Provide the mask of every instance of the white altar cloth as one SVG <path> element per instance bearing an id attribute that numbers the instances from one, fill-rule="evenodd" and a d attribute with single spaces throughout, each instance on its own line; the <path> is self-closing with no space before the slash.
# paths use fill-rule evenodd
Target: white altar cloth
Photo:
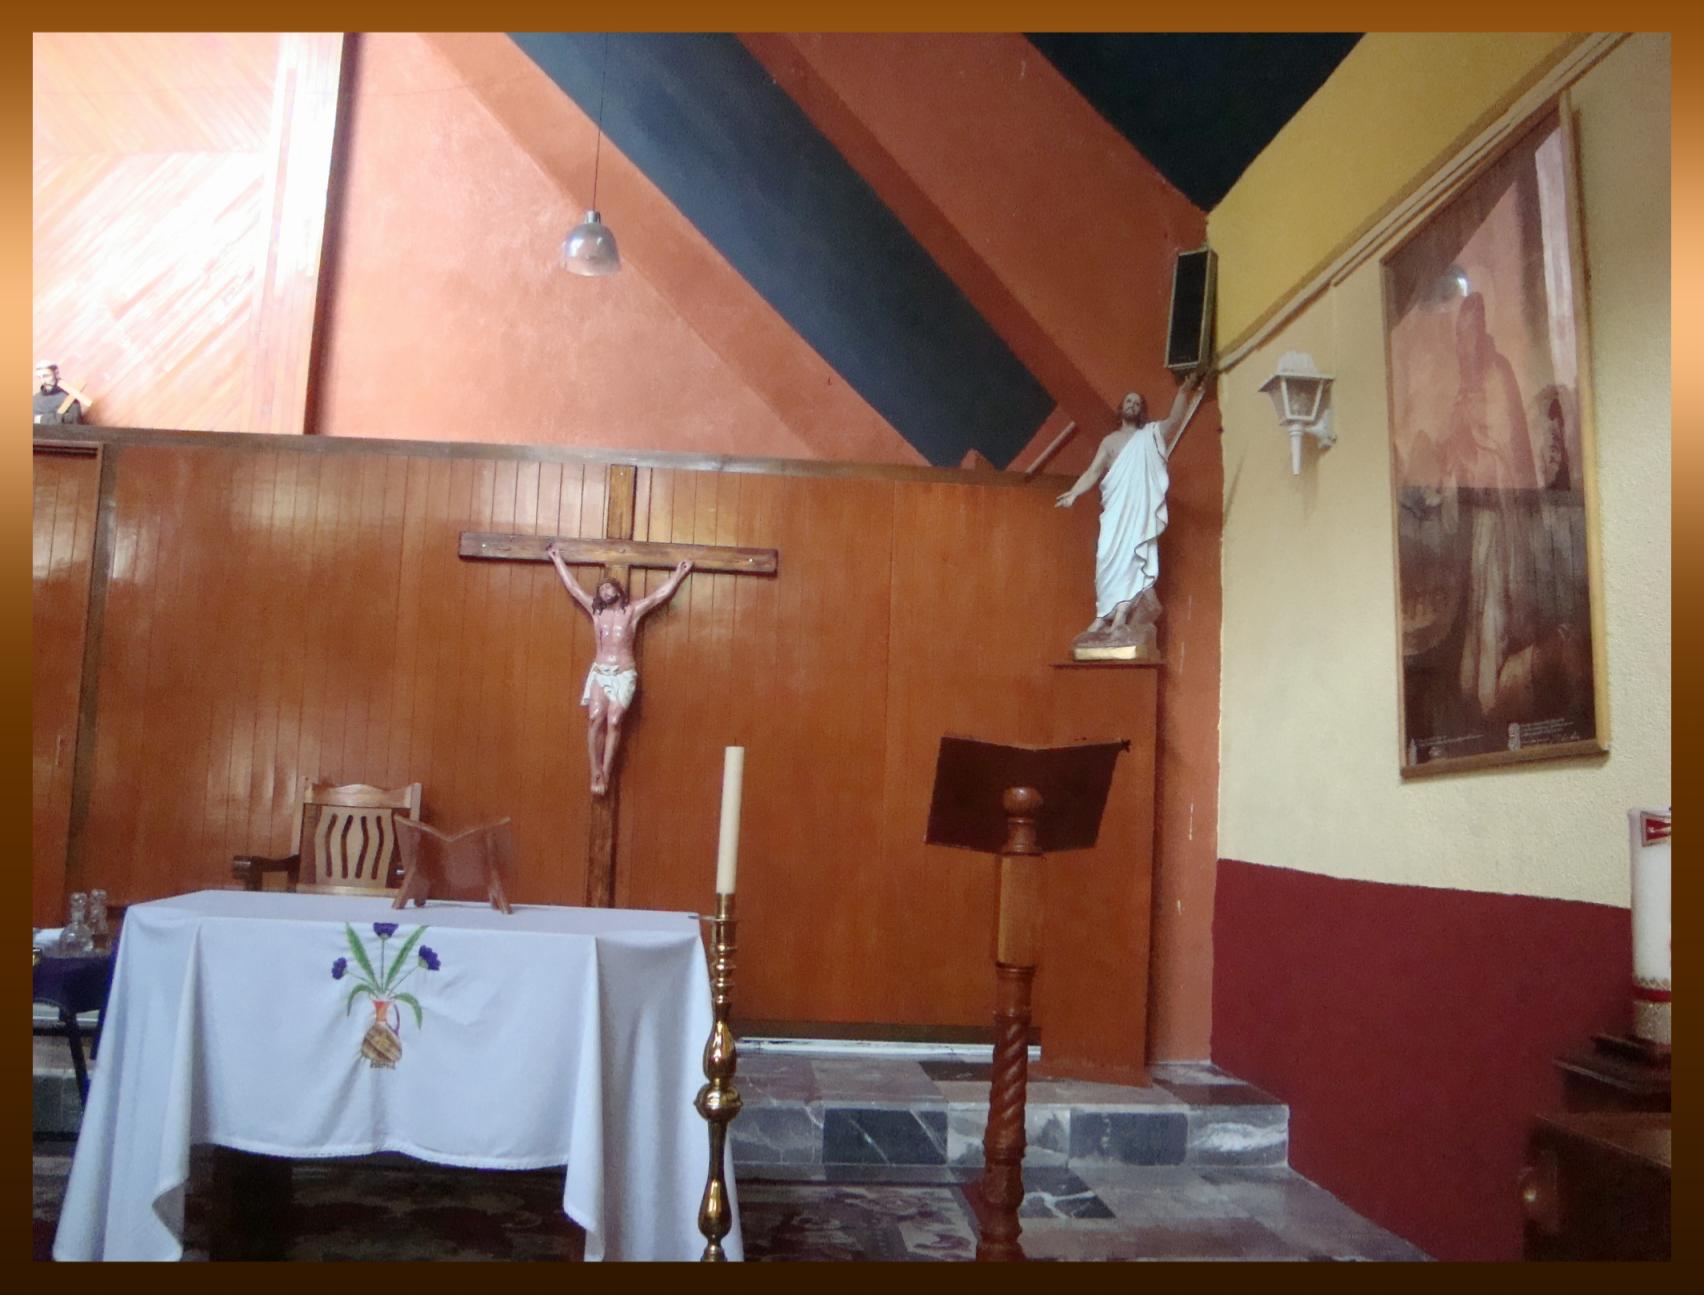
<path id="1" fill-rule="evenodd" d="M 566 1164 L 563 1211 L 586 1231 L 585 1258 L 697 1260 L 704 1244 L 696 1219 L 709 1161 L 706 1125 L 693 1106 L 712 1020 L 708 974 L 693 914 L 519 906 L 507 917 L 486 906 L 438 902 L 400 912 L 378 897 L 207 891 L 131 906 L 125 919 L 105 1026 L 54 1247 L 55 1259 L 179 1260 L 191 1145 L 200 1143 L 302 1159 L 395 1151 L 439 1164 L 517 1170 Z M 379 985 L 390 975 L 395 1005 L 385 1014 L 402 1046 L 393 1068 L 374 1067 L 361 1049 L 377 1015 L 349 935 L 360 941 Z M 725 1247 L 730 1259 L 742 1258 L 737 1208 Z M 427 928 L 395 973 L 394 966 L 417 925 Z M 397 925 L 382 941 L 374 924 Z"/>

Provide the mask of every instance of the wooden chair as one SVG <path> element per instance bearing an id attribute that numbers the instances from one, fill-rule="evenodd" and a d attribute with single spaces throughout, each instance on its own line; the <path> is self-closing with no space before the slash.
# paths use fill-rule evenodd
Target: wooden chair
<path id="1" fill-rule="evenodd" d="M 410 820 L 419 819 L 421 783 L 390 791 L 363 784 L 335 786 L 306 779 L 295 828 L 292 854 L 283 857 L 239 856 L 233 859 L 233 876 L 247 890 L 261 890 L 266 873 L 282 873 L 286 890 L 322 893 L 376 894 L 393 890 L 400 880 L 401 868 L 395 824 L 399 810 Z"/>

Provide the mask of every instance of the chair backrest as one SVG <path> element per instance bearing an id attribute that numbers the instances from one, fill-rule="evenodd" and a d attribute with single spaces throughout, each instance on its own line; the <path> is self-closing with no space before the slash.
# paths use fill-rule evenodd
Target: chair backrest
<path id="1" fill-rule="evenodd" d="M 300 890 L 339 893 L 374 893 L 393 888 L 400 881 L 401 869 L 394 822 L 399 810 L 409 819 L 418 819 L 421 800 L 421 783 L 388 790 L 364 784 L 337 786 L 305 780 L 302 803 L 296 829 L 295 850 L 301 854 Z"/>

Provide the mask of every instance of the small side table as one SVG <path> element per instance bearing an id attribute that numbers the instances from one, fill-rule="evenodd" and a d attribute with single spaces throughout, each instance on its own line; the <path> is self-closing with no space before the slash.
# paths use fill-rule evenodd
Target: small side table
<path id="1" fill-rule="evenodd" d="M 92 1057 L 97 1048 L 114 966 L 114 952 L 71 956 L 45 955 L 33 965 L 33 1001 L 49 1004 L 58 1010 L 58 1025 L 35 1027 L 35 1033 L 67 1037 L 69 1044 L 80 1096 L 86 1104 L 89 1084 L 81 1029 L 77 1019 L 80 1014 L 95 1011 L 101 1014 L 89 1049 Z"/>

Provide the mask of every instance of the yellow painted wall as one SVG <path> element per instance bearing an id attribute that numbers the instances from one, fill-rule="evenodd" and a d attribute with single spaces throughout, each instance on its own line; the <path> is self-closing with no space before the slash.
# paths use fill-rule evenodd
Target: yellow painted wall
<path id="1" fill-rule="evenodd" d="M 1626 808 L 1670 803 L 1670 285 L 1669 40 L 1659 33 L 1626 40 L 1574 86 L 1587 262 L 1611 751 L 1598 761 L 1561 760 L 1402 782 L 1397 769 L 1398 648 L 1380 267 L 1376 256 L 1220 380 L 1225 462 L 1220 855 L 1345 878 L 1628 904 Z M 1301 477 L 1290 476 L 1288 444 L 1259 385 L 1287 350 L 1306 350 L 1337 380 L 1332 393 L 1338 445 L 1322 455 L 1308 449 Z M 1263 162 L 1284 165 L 1282 143 Z"/>
<path id="2" fill-rule="evenodd" d="M 1368 33 L 1321 88 L 1257 158 L 1209 216 L 1207 237 L 1219 256 L 1217 327 L 1221 346 L 1234 345 L 1268 309 L 1308 279 L 1388 207 L 1500 113 L 1579 39 L 1569 33 Z"/>

